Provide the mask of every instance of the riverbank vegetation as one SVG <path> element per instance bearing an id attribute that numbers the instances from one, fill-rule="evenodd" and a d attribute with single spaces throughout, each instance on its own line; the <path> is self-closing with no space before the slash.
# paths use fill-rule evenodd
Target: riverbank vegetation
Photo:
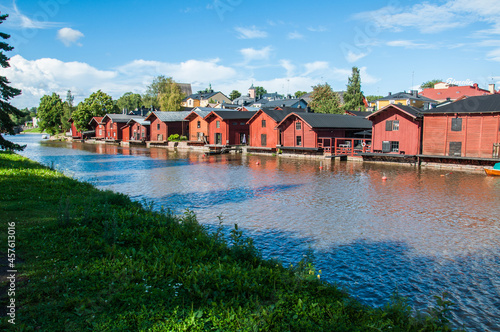
<path id="1" fill-rule="evenodd" d="M 15 223 L 16 262 L 16 329 L 23 330 L 61 331 L 102 330 L 199 331 L 203 330 L 226 331 L 450 331 L 446 316 L 450 303 L 444 300 L 424 315 L 415 315 L 403 299 L 395 297 L 383 308 L 372 308 L 364 306 L 340 289 L 319 279 L 318 272 L 306 259 L 292 267 L 283 267 L 279 262 L 262 259 L 250 240 L 236 226 L 226 238 L 222 226 L 212 233 L 197 222 L 195 214 L 188 212 L 176 217 L 168 211 L 153 211 L 152 207 L 133 202 L 125 195 L 98 190 L 87 183 L 81 183 L 58 172 L 12 153 L 0 152 L 0 208 L 2 215 L 1 243 L 7 244 L 7 223 Z M 1 300 L 3 308 L 10 299 L 5 292 Z M 2 327 L 11 327 L 7 317 L 2 319 Z"/>

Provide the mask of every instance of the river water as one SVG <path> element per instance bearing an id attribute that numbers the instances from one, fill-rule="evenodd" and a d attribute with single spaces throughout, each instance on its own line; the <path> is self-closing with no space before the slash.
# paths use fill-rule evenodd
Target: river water
<path id="1" fill-rule="evenodd" d="M 77 179 L 90 182 L 97 187 L 127 194 L 135 200 L 153 202 L 156 208 L 162 206 L 181 213 L 187 209 L 195 211 L 200 222 L 211 226 L 218 224 L 220 215 L 228 228 L 237 223 L 244 234 L 253 238 L 264 257 L 275 257 L 287 264 L 298 262 L 308 251 L 313 251 L 315 267 L 322 270 L 322 278 L 343 287 L 364 303 L 374 306 L 383 306 L 395 291 L 407 297 L 414 308 L 419 309 L 435 304 L 434 296 L 447 291 L 456 305 L 451 313 L 454 325 L 472 331 L 500 331 L 500 177 L 490 177 L 473 173 L 354 162 L 336 162 L 249 155 L 220 155 L 204 157 L 201 153 L 168 151 L 164 149 L 126 148 L 114 146 L 77 143 L 43 143 L 40 135 L 18 135 L 7 139 L 28 145 L 22 155 L 55 168 Z"/>

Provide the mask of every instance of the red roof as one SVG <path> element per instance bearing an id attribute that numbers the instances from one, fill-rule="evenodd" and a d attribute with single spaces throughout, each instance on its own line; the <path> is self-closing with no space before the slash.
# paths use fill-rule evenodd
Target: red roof
<path id="1" fill-rule="evenodd" d="M 473 96 L 490 95 L 491 93 L 487 90 L 479 88 L 477 84 L 472 85 L 474 86 L 450 86 L 446 88 L 442 89 L 428 88 L 419 93 L 419 95 L 432 99 L 437 100 L 448 100 L 446 99 L 454 100 L 466 96 L 470 97 Z"/>

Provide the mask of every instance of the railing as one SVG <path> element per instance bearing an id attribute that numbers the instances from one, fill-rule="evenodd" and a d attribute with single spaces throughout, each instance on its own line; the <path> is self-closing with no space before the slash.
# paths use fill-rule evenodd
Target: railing
<path id="1" fill-rule="evenodd" d="M 371 139 L 344 138 L 318 138 L 318 147 L 323 149 L 323 153 L 326 155 L 339 155 L 356 156 L 362 153 L 366 153 L 371 152 Z"/>

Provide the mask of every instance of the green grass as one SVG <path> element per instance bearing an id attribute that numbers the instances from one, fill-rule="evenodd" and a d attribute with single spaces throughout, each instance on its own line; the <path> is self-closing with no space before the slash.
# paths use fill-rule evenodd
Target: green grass
<path id="1" fill-rule="evenodd" d="M 42 133 L 41 129 L 38 127 L 35 128 L 25 129 L 22 131 L 25 133 Z"/>
<path id="2" fill-rule="evenodd" d="M 16 283 L 16 330 L 29 331 L 244 331 L 449 331 L 446 315 L 450 303 L 442 299 L 428 314 L 415 316 L 405 300 L 395 296 L 382 310 L 363 306 L 342 290 L 318 279 L 314 267 L 307 261 L 300 262 L 294 267 L 283 267 L 279 262 L 262 259 L 252 243 L 235 227 L 228 241 L 224 240 L 220 230 L 210 234 L 191 211 L 177 217 L 167 211 L 157 212 L 132 201 L 125 195 L 95 189 L 89 184 L 79 182 L 15 154 L 0 152 L 0 212 L 2 217 L 1 248 L 6 248 L 7 222 L 15 222 L 17 267 L 19 271 Z M 1 328 L 11 327 L 6 317 L 2 319 Z M 2 308 L 10 299 L 3 293 Z"/>

